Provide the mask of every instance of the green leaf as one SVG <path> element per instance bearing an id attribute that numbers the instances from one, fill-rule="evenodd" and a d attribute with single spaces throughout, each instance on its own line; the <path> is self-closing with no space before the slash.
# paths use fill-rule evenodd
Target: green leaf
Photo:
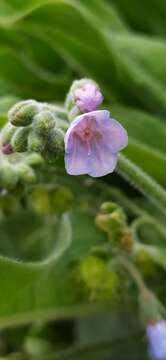
<path id="1" fill-rule="evenodd" d="M 164 0 L 147 0 L 143 2 L 135 0 L 126 0 L 128 1 L 120 0 L 111 0 L 110 3 L 113 2 L 119 11 L 120 14 L 128 21 L 132 28 L 141 31 L 148 32 L 153 34 L 162 35 L 162 36 L 166 35 L 165 19 L 166 13 L 166 5 Z"/>
<path id="2" fill-rule="evenodd" d="M 77 290 L 74 286 L 69 265 L 75 260 L 83 256 L 88 255 L 92 247 L 101 243 L 104 239 L 103 234 L 98 232 L 94 224 L 93 218 L 89 215 L 79 213 L 71 216 L 72 224 L 72 234 L 71 231 L 71 224 L 68 215 L 64 215 L 59 226 L 59 232 L 53 233 L 56 239 L 56 243 L 47 258 L 38 262 L 23 262 L 0 256 L 0 271 L 1 275 L 0 282 L 1 293 L 0 306 L 0 326 L 7 326 L 19 323 L 25 323 L 30 322 L 35 319 L 46 319 L 62 317 L 71 314 L 77 314 L 82 311 L 80 305 L 76 300 L 76 296 Z"/>
<path id="3" fill-rule="evenodd" d="M 57 63 L 60 59 L 69 68 L 76 71 L 79 75 L 90 76 L 97 80 L 105 90 L 107 100 L 111 94 L 126 103 L 138 104 L 158 113 L 165 114 L 166 108 L 165 84 L 166 85 L 164 58 L 166 54 L 166 47 L 164 41 L 136 35 L 128 31 L 114 9 L 106 3 L 97 2 L 96 11 L 92 0 L 88 3 L 81 1 L 54 0 L 50 3 L 46 1 L 36 0 L 32 2 L 26 1 L 19 7 L 17 1 L 9 2 L 4 12 L 4 3 L 2 6 L 3 14 L 0 19 L 0 23 L 8 30 L 1 31 L 2 44 L 6 36 L 8 46 L 1 46 L 0 69 L 6 67 L 5 77 L 7 86 L 19 94 L 23 91 L 25 95 L 37 93 L 39 98 L 47 97 L 52 98 L 50 92 L 55 89 L 58 97 L 58 86 L 61 94 L 65 89 L 68 79 L 63 77 L 51 84 L 51 78 L 40 67 L 40 60 L 34 48 L 38 41 L 42 43 L 41 51 L 43 56 L 43 48 L 47 49 L 50 54 L 55 52 L 55 67 L 51 69 L 57 74 Z M 18 79 L 27 77 L 26 89 L 22 86 L 18 89 L 21 83 L 13 75 L 17 74 Z M 10 40 L 8 32 L 12 27 L 13 34 Z M 20 43 L 23 44 L 24 54 L 20 50 Z M 4 74 L 0 72 L 0 78 L 4 79 Z M 49 79 L 50 90 L 46 83 Z M 34 90 L 38 83 L 38 92 Z M 30 47 L 31 43 L 32 54 L 30 54 Z"/>
<path id="4" fill-rule="evenodd" d="M 112 104 L 110 108 L 111 115 L 121 122 L 127 130 L 130 137 L 150 146 L 159 151 L 166 153 L 166 144 L 165 140 L 166 136 L 166 126 L 165 122 L 158 117 L 147 112 L 141 110 L 137 108 L 129 107 L 122 106 L 121 104 Z"/>
<path id="5" fill-rule="evenodd" d="M 124 154 L 141 168 L 145 171 L 155 179 L 161 184 L 164 186 L 166 185 L 166 175 L 163 171 L 163 170 L 166 166 L 166 156 L 162 153 L 146 145 L 142 144 L 142 143 L 129 138 L 129 143 L 128 147 L 124 150 Z"/>
<path id="6" fill-rule="evenodd" d="M 166 192 L 164 188 L 163 188 L 150 176 L 139 167 L 126 157 L 124 155 L 120 154 L 119 153 L 119 158 L 117 170 L 126 180 L 134 186 L 146 196 L 151 201 L 164 213 L 166 212 Z"/>

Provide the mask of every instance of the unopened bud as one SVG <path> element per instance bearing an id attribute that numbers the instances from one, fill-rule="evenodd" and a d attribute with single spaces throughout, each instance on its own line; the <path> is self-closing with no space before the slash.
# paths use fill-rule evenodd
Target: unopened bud
<path id="1" fill-rule="evenodd" d="M 71 87 L 67 96 L 66 103 L 65 105 L 67 110 L 69 113 L 69 118 L 73 118 L 80 113 L 93 111 L 97 109 L 102 102 L 103 101 L 103 97 L 98 86 L 95 81 L 94 81 L 90 79 L 83 79 L 75 81 L 74 81 Z"/>
<path id="2" fill-rule="evenodd" d="M 24 183 L 35 183 L 36 181 L 36 175 L 34 171 L 31 167 L 27 165 L 22 163 L 17 166 L 17 173 L 19 177 L 19 181 L 20 180 Z"/>
<path id="3" fill-rule="evenodd" d="M 2 146 L 10 143 L 11 139 L 13 135 L 16 130 L 16 127 L 12 125 L 12 124 L 8 122 L 2 129 L 1 131 L 0 138 Z"/>
<path id="4" fill-rule="evenodd" d="M 39 110 L 39 106 L 37 102 L 33 100 L 25 100 L 27 101 L 22 101 L 14 105 L 8 113 L 8 116 L 9 120 L 13 125 L 18 126 L 25 126 L 30 125 L 33 119 L 34 115 L 36 115 L 37 114 Z"/>
<path id="5" fill-rule="evenodd" d="M 3 146 L 2 144 L 1 150 L 3 154 L 8 155 L 12 154 L 13 153 L 13 149 L 11 145 L 12 144 L 4 144 Z"/>
<path id="6" fill-rule="evenodd" d="M 120 280 L 118 274 L 114 271 L 109 271 L 106 263 L 102 260 L 94 256 L 86 256 L 80 263 L 79 268 L 80 278 L 81 278 L 89 296 L 90 300 L 102 300 L 102 301 L 106 300 L 110 301 L 114 303 L 119 300 Z"/>
<path id="7" fill-rule="evenodd" d="M 101 212 L 97 215 L 95 220 L 96 224 L 99 228 L 107 233 L 109 237 L 112 242 L 118 244 L 116 245 L 120 245 L 121 239 L 121 237 L 124 232 L 126 233 L 127 226 L 126 222 L 126 218 L 122 208 L 120 208 L 117 204 L 111 203 L 103 203 L 101 207 Z"/>
<path id="8" fill-rule="evenodd" d="M 21 128 L 16 128 L 16 130 L 13 136 L 12 135 L 11 143 L 12 147 L 15 152 L 23 152 L 27 151 L 27 142 L 28 136 L 30 129 L 29 127 L 19 127 Z"/>
<path id="9" fill-rule="evenodd" d="M 25 157 L 24 162 L 28 165 L 33 167 L 34 166 L 41 166 L 39 165 L 43 164 L 44 161 L 41 155 L 37 153 L 31 153 L 29 154 Z"/>
<path id="10" fill-rule="evenodd" d="M 45 141 L 42 135 L 32 130 L 29 134 L 28 139 L 28 150 L 31 151 L 37 152 L 41 153 L 45 145 Z"/>
<path id="11" fill-rule="evenodd" d="M 34 130 L 37 132 L 35 133 L 41 134 L 45 136 L 47 136 L 49 132 L 53 129 L 56 124 L 56 120 L 53 114 L 49 111 L 41 111 L 41 112 L 37 114 L 34 118 L 34 124 L 33 122 Z"/>
<path id="12" fill-rule="evenodd" d="M 36 213 L 40 215 L 47 215 L 51 213 L 51 208 L 49 190 L 45 185 L 39 185 L 33 189 L 32 190 L 29 197 L 31 207 L 32 207 L 35 212 Z"/>
<path id="13" fill-rule="evenodd" d="M 7 163 L 5 163 L 2 168 L 0 174 L 0 186 L 3 188 L 9 189 L 13 189 L 16 185 L 18 181 L 18 175 L 15 169 L 11 164 Z"/>
<path id="14" fill-rule="evenodd" d="M 64 153 L 64 132 L 60 129 L 54 128 L 51 132 L 49 137 L 47 139 L 47 143 L 46 141 L 45 147 L 42 153 L 43 157 L 48 160 L 52 160 L 57 159 L 57 157 Z"/>

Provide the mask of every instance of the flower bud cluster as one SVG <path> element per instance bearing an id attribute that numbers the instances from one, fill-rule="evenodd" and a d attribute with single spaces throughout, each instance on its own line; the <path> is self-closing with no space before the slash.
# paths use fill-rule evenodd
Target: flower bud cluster
<path id="1" fill-rule="evenodd" d="M 2 156 L 0 160 L 0 169 L 1 167 L 0 176 L 0 188 L 3 189 L 11 190 L 15 189 L 18 185 L 25 184 L 31 184 L 35 183 L 37 179 L 34 167 L 41 165 L 43 161 L 40 155 L 38 154 L 32 154 L 22 157 L 18 156 L 17 158 L 13 159 L 13 155 L 11 155 L 10 160 L 6 157 Z"/>
<path id="2" fill-rule="evenodd" d="M 40 215 L 42 215 L 61 214 L 69 210 L 71 207 L 73 203 L 73 195 L 71 191 L 67 188 L 63 186 L 55 186 L 44 184 L 40 184 L 42 185 L 34 186 L 29 195 L 29 204 L 33 211 Z"/>
<path id="3" fill-rule="evenodd" d="M 67 126 L 65 111 L 59 107 L 56 106 L 38 102 L 34 100 L 26 100 L 18 103 L 12 107 L 8 114 L 8 122 L 1 132 L 1 149 L 4 154 L 10 154 L 14 152 L 19 153 L 25 152 L 27 151 L 40 153 L 45 159 L 52 160 L 62 153 L 64 148 L 64 131 Z"/>
<path id="4" fill-rule="evenodd" d="M 76 276 L 79 283 L 79 288 L 81 288 L 83 292 L 79 295 L 85 295 L 86 299 L 88 297 L 90 301 L 108 301 L 114 304 L 119 303 L 120 293 L 120 278 L 117 272 L 109 270 L 105 261 L 97 256 L 89 255 L 80 260 L 77 267 L 77 272 Z"/>
<path id="5" fill-rule="evenodd" d="M 106 202 L 101 205 L 101 207 L 100 211 L 97 215 L 95 221 L 97 226 L 102 230 L 107 233 L 109 239 L 114 246 L 119 248 L 124 251 L 129 252 L 131 251 L 133 244 L 133 242 L 131 234 L 127 225 L 127 222 L 125 214 L 122 208 L 117 205 L 117 204 L 110 202 Z"/>

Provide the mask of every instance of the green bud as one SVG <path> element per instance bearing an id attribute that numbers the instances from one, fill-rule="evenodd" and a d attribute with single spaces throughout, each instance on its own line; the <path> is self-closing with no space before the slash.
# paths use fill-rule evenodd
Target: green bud
<path id="1" fill-rule="evenodd" d="M 31 198 L 31 202 L 30 200 L 31 205 L 35 211 L 36 212 L 40 214 L 61 214 L 67 211 L 71 208 L 73 197 L 72 193 L 68 189 L 63 187 L 57 188 L 51 188 L 50 186 L 42 185 L 41 185 L 36 188 L 32 190 L 30 198 Z"/>
<path id="2" fill-rule="evenodd" d="M 5 191 L 0 193 L 0 208 L 4 210 L 6 214 L 7 213 L 8 214 L 18 210 L 18 203 L 16 199 L 11 192 L 5 190 Z"/>
<path id="3" fill-rule="evenodd" d="M 97 226 L 102 230 L 106 232 L 111 240 L 115 243 L 119 243 L 119 242 L 121 235 L 127 227 L 125 214 L 124 213 L 122 208 L 121 208 L 117 205 L 113 203 L 103 203 L 101 207 L 101 211 L 96 217 L 95 221 Z"/>
<path id="4" fill-rule="evenodd" d="M 3 187 L 7 189 L 13 189 L 16 185 L 18 181 L 18 175 L 16 170 L 14 166 L 8 163 L 5 163 L 2 168 L 0 174 L 0 187 Z"/>
<path id="5" fill-rule="evenodd" d="M 87 256 L 80 262 L 79 267 L 79 275 L 89 295 L 90 300 L 97 300 L 102 301 L 107 300 L 115 303 L 119 299 L 120 281 L 118 274 L 114 271 L 109 271 L 106 264 L 103 260 L 98 258 L 94 256 Z"/>
<path id="6" fill-rule="evenodd" d="M 56 120 L 53 114 L 49 111 L 41 111 L 41 112 L 37 114 L 34 118 L 34 123 L 33 125 L 36 133 L 41 134 L 45 136 L 47 136 L 49 132 L 53 129 L 56 124 Z"/>
<path id="7" fill-rule="evenodd" d="M 54 128 L 49 135 L 44 149 L 42 153 L 43 157 L 48 160 L 53 160 L 55 159 L 62 154 L 63 154 L 64 150 L 64 132 L 61 130 L 60 129 Z"/>
<path id="8" fill-rule="evenodd" d="M 37 114 L 39 110 L 39 106 L 37 102 L 33 100 L 25 100 L 27 101 L 22 101 L 14 105 L 8 113 L 8 116 L 9 120 L 13 125 L 18 126 L 25 126 L 30 125 L 33 119 L 34 115 L 36 115 Z"/>
<path id="9" fill-rule="evenodd" d="M 45 141 L 42 135 L 39 134 L 34 131 L 32 131 L 29 133 L 28 140 L 28 150 L 31 151 L 37 152 L 41 153 L 42 152 L 45 145 Z"/>
<path id="10" fill-rule="evenodd" d="M 24 163 L 33 167 L 34 166 L 40 166 L 44 161 L 41 155 L 36 153 L 31 153 L 27 155 L 24 160 Z"/>
<path id="11" fill-rule="evenodd" d="M 19 177 L 20 180 L 24 183 L 24 182 L 27 183 L 35 183 L 36 181 L 36 175 L 33 169 L 29 166 L 25 164 L 21 163 L 22 164 L 17 165 L 16 170 L 17 168 L 17 173 Z"/>
<path id="12" fill-rule="evenodd" d="M 13 135 L 16 130 L 16 129 L 12 124 L 8 122 L 2 129 L 1 132 L 1 141 L 2 145 L 10 143 L 11 139 Z"/>
<path id="13" fill-rule="evenodd" d="M 11 140 L 11 144 L 14 151 L 17 152 L 23 152 L 27 151 L 27 142 L 28 136 L 30 129 L 29 127 L 19 127 L 21 128 L 16 128 L 16 130 Z"/>
<path id="14" fill-rule="evenodd" d="M 37 214 L 42 215 L 47 215 L 51 213 L 50 195 L 48 190 L 46 186 L 42 185 L 39 185 L 31 191 L 29 198 L 30 200 L 30 204 L 33 209 Z"/>

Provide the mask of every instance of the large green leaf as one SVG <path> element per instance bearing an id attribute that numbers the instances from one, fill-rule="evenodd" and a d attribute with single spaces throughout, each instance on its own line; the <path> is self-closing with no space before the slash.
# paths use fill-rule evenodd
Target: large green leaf
<path id="1" fill-rule="evenodd" d="M 129 143 L 128 147 L 124 151 L 124 153 L 139 166 L 153 177 L 160 183 L 165 186 L 166 182 L 165 173 L 163 170 L 166 164 L 166 145 L 165 141 L 166 133 L 166 126 L 164 122 L 159 118 L 151 115 L 147 113 L 136 109 L 130 108 L 125 107 L 117 104 L 110 107 L 111 114 L 123 124 L 127 130 L 129 135 Z"/>
<path id="2" fill-rule="evenodd" d="M 42 74 L 37 65 L 33 67 L 33 63 L 28 54 L 29 47 L 24 46 L 25 52 L 23 56 L 19 46 L 19 40 L 23 35 L 25 44 L 31 40 L 31 45 L 32 49 L 38 39 L 44 43 L 48 47 L 54 49 L 56 58 L 54 70 L 57 74 L 57 54 L 72 69 L 83 75 L 94 77 L 105 89 L 107 96 L 110 92 L 125 102 L 135 103 L 153 110 L 159 113 L 165 113 L 165 87 L 166 83 L 164 58 L 166 53 L 166 47 L 164 41 L 136 35 L 128 32 L 114 10 L 110 7 L 107 13 L 106 27 L 104 24 L 105 15 L 108 4 L 103 3 L 102 5 L 97 2 L 96 11 L 93 10 L 95 6 L 92 0 L 88 4 L 81 1 L 77 2 L 73 0 L 67 1 L 56 0 L 52 2 L 37 0 L 33 2 L 25 1 L 21 6 L 15 1 L 9 2 L 7 7 L 4 11 L 4 4 L 2 4 L 3 15 L 1 15 L 0 22 L 8 30 L 5 30 L 6 36 L 11 37 L 10 44 L 10 55 L 2 56 L 2 66 L 6 61 L 6 67 L 8 68 L 7 56 L 9 56 L 10 64 L 13 63 L 16 69 L 20 67 L 20 75 L 16 72 L 18 79 L 21 76 L 21 67 L 29 64 L 31 69 L 34 73 L 29 78 L 31 93 L 33 88 L 38 81 L 36 77 Z M 18 46 L 14 50 L 18 59 L 13 58 L 13 42 L 17 40 Z M 45 80 L 40 78 L 39 87 L 40 89 L 40 82 Z M 11 67 L 11 77 L 14 72 Z M 109 22 L 108 18 L 110 18 L 110 27 L 108 26 Z M 0 73 L 0 79 L 4 75 Z M 24 63 L 22 66 L 19 61 Z M 42 98 L 44 94 L 39 95 Z M 28 80 L 28 72 L 26 77 Z"/>
<path id="3" fill-rule="evenodd" d="M 77 215 L 63 216 L 59 225 L 59 230 L 54 233 L 55 240 L 55 244 L 46 258 L 37 262 L 25 262 L 5 257 L 0 256 L 0 285 L 1 289 L 0 310 L 0 326 L 10 325 L 21 322 L 25 323 L 31 321 L 39 316 L 47 319 L 52 317 L 56 318 L 80 311 L 76 298 L 77 289 L 74 284 L 69 266 L 72 262 L 80 257 L 88 254 L 93 246 L 101 243 L 104 239 L 103 235 L 97 229 L 94 224 L 93 218 L 89 215 L 78 213 Z M 41 231 L 39 240 L 43 241 Z M 13 227 L 13 233 L 16 237 L 16 232 Z M 2 241 L 3 237 L 1 233 Z"/>
<path id="4" fill-rule="evenodd" d="M 122 16 L 126 19 L 133 28 L 138 30 L 164 36 L 166 33 L 165 21 L 166 11 L 166 4 L 164 0 L 147 0 L 143 2 L 135 0 L 109 0 L 110 4 L 114 3 L 117 8 Z"/>

